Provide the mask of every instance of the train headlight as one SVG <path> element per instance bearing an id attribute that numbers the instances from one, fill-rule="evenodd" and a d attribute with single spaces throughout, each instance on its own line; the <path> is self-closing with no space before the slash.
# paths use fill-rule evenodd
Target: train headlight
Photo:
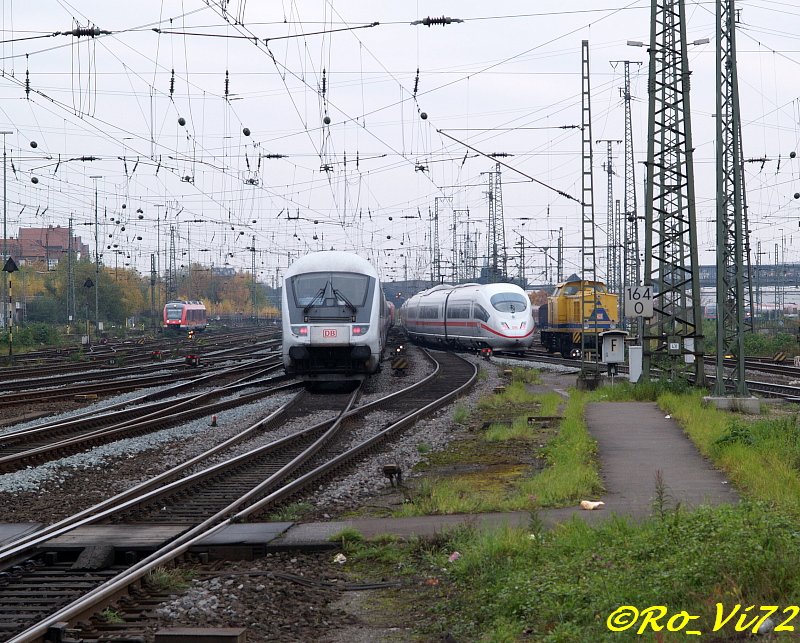
<path id="1" fill-rule="evenodd" d="M 303 337 L 308 336 L 309 332 L 308 326 L 302 325 L 293 325 L 289 328 L 291 328 L 291 332 L 295 335 Z"/>
<path id="2" fill-rule="evenodd" d="M 367 333 L 369 329 L 369 325 L 353 325 L 351 331 L 353 336 L 362 336 Z"/>

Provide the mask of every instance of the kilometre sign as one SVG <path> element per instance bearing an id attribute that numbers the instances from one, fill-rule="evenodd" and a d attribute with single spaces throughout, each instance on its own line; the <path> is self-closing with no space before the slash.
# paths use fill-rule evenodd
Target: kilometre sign
<path id="1" fill-rule="evenodd" d="M 653 316 L 652 286 L 626 286 L 624 290 L 624 313 L 625 317 L 642 317 L 649 318 Z"/>

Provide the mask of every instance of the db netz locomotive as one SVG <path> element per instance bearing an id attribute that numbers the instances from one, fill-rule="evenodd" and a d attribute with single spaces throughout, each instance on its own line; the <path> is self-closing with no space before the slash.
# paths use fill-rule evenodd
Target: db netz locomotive
<path id="1" fill-rule="evenodd" d="M 378 370 L 389 327 L 389 310 L 377 272 L 370 263 L 354 254 L 336 251 L 325 251 L 308 255 L 298 260 L 287 270 L 284 280 L 282 298 L 283 342 L 283 360 L 286 373 L 311 381 L 359 380 Z"/>
<path id="2" fill-rule="evenodd" d="M 533 340 L 534 326 L 530 305 L 524 291 L 516 285 L 503 283 L 482 285 L 472 283 L 456 286 L 440 285 L 417 294 L 404 303 L 400 310 L 400 319 L 411 340 L 464 348 L 490 348 L 498 350 L 522 351 L 530 347 Z"/>
<path id="3" fill-rule="evenodd" d="M 546 305 L 538 309 L 538 322 L 541 332 L 541 343 L 549 352 L 560 352 L 563 357 L 580 357 L 582 342 L 582 336 L 585 332 L 585 349 L 596 350 L 598 334 L 617 327 L 618 319 L 618 295 L 608 292 L 605 284 L 601 282 L 582 281 L 577 275 L 572 275 L 565 282 L 557 284 L 554 293 L 549 297 Z M 580 313 L 583 302 L 583 315 Z"/>

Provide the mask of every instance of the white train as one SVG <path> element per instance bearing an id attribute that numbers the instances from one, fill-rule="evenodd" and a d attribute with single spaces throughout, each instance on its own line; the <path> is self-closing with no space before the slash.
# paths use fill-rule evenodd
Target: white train
<path id="1" fill-rule="evenodd" d="M 310 254 L 298 260 L 286 271 L 282 294 L 283 360 L 286 373 L 308 381 L 360 380 L 378 370 L 389 327 L 389 310 L 377 272 L 369 262 L 351 253 L 335 251 L 324 251 Z"/>
<path id="2" fill-rule="evenodd" d="M 500 283 L 483 285 L 471 283 L 457 286 L 440 285 L 417 294 L 405 302 L 400 310 L 400 320 L 411 340 L 456 347 L 476 349 L 488 347 L 497 350 L 522 351 L 528 349 L 533 342 L 534 324 L 529 300 L 524 291 L 516 285 Z"/>

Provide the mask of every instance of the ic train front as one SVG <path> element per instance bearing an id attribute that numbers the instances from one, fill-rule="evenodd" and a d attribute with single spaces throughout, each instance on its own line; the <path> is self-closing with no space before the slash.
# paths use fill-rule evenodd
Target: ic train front
<path id="1" fill-rule="evenodd" d="M 377 371 L 385 343 L 389 319 L 387 305 L 377 273 L 370 263 L 354 254 L 336 251 L 312 253 L 296 261 L 287 271 L 284 279 L 282 299 L 283 337 L 283 360 L 286 373 L 310 381 L 359 380 Z"/>

